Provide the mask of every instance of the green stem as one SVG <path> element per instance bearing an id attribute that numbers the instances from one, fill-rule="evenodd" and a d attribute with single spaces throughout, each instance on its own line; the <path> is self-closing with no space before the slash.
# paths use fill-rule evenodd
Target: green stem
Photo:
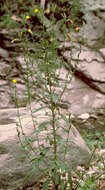
<path id="1" fill-rule="evenodd" d="M 52 96 L 52 89 L 51 78 L 48 72 L 48 78 L 49 88 L 49 92 L 51 105 L 50 110 L 51 108 L 52 116 L 52 126 L 53 132 L 54 146 L 54 157 L 56 161 L 57 146 L 56 137 L 56 129 L 55 116 L 55 109 Z"/>
<path id="2" fill-rule="evenodd" d="M 52 113 L 52 125 L 53 131 L 54 145 L 54 158 L 56 159 L 57 148 L 56 135 L 55 122 L 55 113 L 53 105 L 52 106 L 52 111 L 51 109 Z"/>

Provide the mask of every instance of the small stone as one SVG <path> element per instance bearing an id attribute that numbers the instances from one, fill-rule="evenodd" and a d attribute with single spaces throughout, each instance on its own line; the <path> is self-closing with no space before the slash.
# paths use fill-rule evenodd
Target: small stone
<path id="1" fill-rule="evenodd" d="M 81 119 L 85 120 L 89 119 L 90 115 L 87 113 L 86 113 L 79 115 L 78 118 Z"/>
<path id="2" fill-rule="evenodd" d="M 101 99 L 105 97 L 104 96 L 103 94 L 97 94 L 96 97 L 97 99 Z"/>
<path id="3" fill-rule="evenodd" d="M 75 117 L 72 113 L 70 117 L 72 119 L 74 119 Z"/>

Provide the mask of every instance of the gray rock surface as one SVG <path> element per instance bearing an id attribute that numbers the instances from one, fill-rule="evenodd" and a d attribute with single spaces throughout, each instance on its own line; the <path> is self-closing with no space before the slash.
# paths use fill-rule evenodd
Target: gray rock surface
<path id="1" fill-rule="evenodd" d="M 80 33 L 83 32 L 84 36 L 85 39 L 86 37 L 87 44 L 97 49 L 98 48 L 104 47 L 105 41 L 105 11 L 104 13 L 105 7 L 105 0 L 100 0 L 96 2 L 95 0 L 80 0 L 81 5 L 81 9 L 84 14 L 84 18 L 86 22 L 86 25 L 81 29 Z"/>
<path id="2" fill-rule="evenodd" d="M 97 90 L 103 94 L 105 94 L 105 59 L 103 55 L 103 54 L 100 53 L 100 51 L 96 51 L 91 49 L 92 48 L 88 48 L 85 46 L 80 46 L 75 43 L 70 43 L 66 42 L 68 43 L 62 43 L 60 47 L 60 49 L 65 47 L 65 51 L 63 54 L 64 57 L 68 63 L 68 70 L 71 66 L 75 71 L 75 73 L 78 77 L 84 81 L 90 86 Z M 70 54 L 70 50 L 66 51 L 67 48 L 72 48 L 72 57 Z"/>

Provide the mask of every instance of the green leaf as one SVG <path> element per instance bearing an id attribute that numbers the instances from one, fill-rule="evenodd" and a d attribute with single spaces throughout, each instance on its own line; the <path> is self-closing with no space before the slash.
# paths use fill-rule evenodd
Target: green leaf
<path id="1" fill-rule="evenodd" d="M 44 147 L 43 150 L 41 150 L 40 154 L 43 158 L 46 154 L 50 149 L 50 147 Z"/>
<path id="2" fill-rule="evenodd" d="M 61 114 L 60 114 L 62 119 L 68 124 L 70 124 L 68 119 L 67 119 L 65 115 Z"/>
<path id="3" fill-rule="evenodd" d="M 62 161 L 59 162 L 59 167 L 60 167 L 62 171 L 64 171 L 68 172 L 68 170 L 69 170 L 67 165 Z"/>
<path id="4" fill-rule="evenodd" d="M 47 107 L 44 107 L 46 106 L 42 107 L 41 107 L 32 111 L 31 113 L 35 113 Z"/>
<path id="5" fill-rule="evenodd" d="M 55 186 L 59 184 L 60 182 L 60 173 L 55 171 L 54 171 L 53 175 L 54 181 Z"/>
<path id="6" fill-rule="evenodd" d="M 65 185 L 64 180 L 62 180 L 60 181 L 61 189 L 62 190 L 66 189 L 65 188 Z"/>
<path id="7" fill-rule="evenodd" d="M 49 183 L 50 185 L 50 180 L 46 180 L 43 184 L 42 188 L 44 189 L 42 190 L 47 190 L 48 188 Z"/>
<path id="8" fill-rule="evenodd" d="M 36 132 L 37 134 L 41 132 L 40 131 L 46 130 L 46 126 L 49 124 L 50 124 L 52 123 L 48 121 L 46 122 L 41 123 L 38 127 L 38 130 Z"/>
<path id="9" fill-rule="evenodd" d="M 58 96 L 57 95 L 53 93 L 52 96 L 53 102 L 56 103 L 58 99 Z"/>

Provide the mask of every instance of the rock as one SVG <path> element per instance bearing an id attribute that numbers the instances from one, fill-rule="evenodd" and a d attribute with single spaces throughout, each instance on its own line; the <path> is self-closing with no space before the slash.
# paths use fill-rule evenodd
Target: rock
<path id="1" fill-rule="evenodd" d="M 92 51 L 91 49 L 84 46 L 81 46 L 81 48 L 78 47 L 77 44 L 74 43 L 74 47 L 71 43 L 62 43 L 62 45 L 60 45 L 60 49 L 61 51 L 61 47 L 70 48 L 71 46 L 72 50 L 72 56 L 71 58 L 70 51 L 71 50 L 63 52 L 64 57 L 68 63 L 68 69 L 71 68 L 74 70 L 75 70 L 75 75 L 77 76 L 84 81 L 91 87 L 97 90 L 103 94 L 105 94 L 105 60 L 101 53 L 98 51 Z M 76 65 L 77 63 L 77 67 Z M 76 66 L 76 70 L 75 68 Z"/>
<path id="2" fill-rule="evenodd" d="M 4 87 L 0 87 L 0 107 L 1 109 L 9 107 L 14 107 L 13 103 L 12 105 L 11 103 L 11 99 L 9 94 L 9 90 L 8 86 L 3 85 L 5 86 Z M 2 81 L 1 79 L 1 81 L 0 84 Z M 4 81 L 3 82 L 4 84 Z"/>
<path id="3" fill-rule="evenodd" d="M 5 63 L 6 62 L 0 62 L 0 76 L 2 77 L 6 77 L 9 73 L 11 70 L 11 66 L 10 65 Z"/>
<path id="4" fill-rule="evenodd" d="M 78 118 L 81 119 L 85 120 L 89 119 L 90 115 L 87 113 L 86 113 L 79 115 Z"/>
<path id="5" fill-rule="evenodd" d="M 100 149 L 98 153 L 99 155 L 100 156 L 104 156 L 105 158 L 105 149 L 101 149 L 101 151 Z"/>
<path id="6" fill-rule="evenodd" d="M 97 1 L 97 3 L 93 0 L 80 0 L 79 2 L 81 6 L 80 7 L 82 14 L 84 15 L 82 19 L 83 19 L 84 23 L 83 24 L 78 32 L 75 32 L 71 30 L 70 33 L 71 41 L 80 42 L 78 43 L 85 44 L 90 47 L 94 49 L 98 49 L 99 50 L 100 48 L 104 48 L 105 40 L 105 34 L 104 36 L 105 28 L 105 9 L 105 0 L 101 1 L 102 0 Z"/>
<path id="7" fill-rule="evenodd" d="M 101 1 L 102 0 L 97 1 L 97 4 L 95 0 L 84 0 L 86 1 L 80 0 L 81 6 L 81 10 L 84 14 L 84 17 L 86 24 L 84 24 L 84 25 L 81 31 L 80 30 L 80 35 L 84 34 L 83 37 L 86 38 L 87 44 L 91 46 L 91 47 L 98 48 L 98 49 L 104 46 L 105 38 L 104 32 L 105 30 L 105 23 L 104 25 L 105 19 L 105 11 L 104 13 L 105 7 L 105 0 Z"/>
<path id="8" fill-rule="evenodd" d="M 99 50 L 102 54 L 102 55 L 104 58 L 105 60 L 105 48 L 103 48 Z"/>
<path id="9" fill-rule="evenodd" d="M 92 105 L 93 108 L 97 108 L 100 107 L 101 108 L 104 104 L 104 97 L 100 99 L 95 99 Z"/>
<path id="10" fill-rule="evenodd" d="M 8 52 L 2 48 L 0 46 L 0 56 L 1 54 L 3 58 L 8 58 L 9 56 Z"/>
<path id="11" fill-rule="evenodd" d="M 29 161 L 19 142 L 19 137 L 18 139 L 16 128 L 17 128 L 15 123 L 11 123 L 13 124 L 1 125 L 0 126 L 0 153 L 1 157 L 0 162 L 0 189 L 12 190 L 16 190 L 20 188 L 22 186 L 24 186 L 28 184 L 32 184 L 33 182 L 37 181 L 42 174 L 38 168 L 38 170 L 33 168 L 34 173 L 33 174 L 26 182 L 25 180 L 26 176 L 32 174 L 32 166 Z M 65 162 L 70 169 L 75 167 L 80 164 L 87 164 L 89 160 L 90 156 L 90 152 L 81 136 L 74 126 L 72 126 L 70 130 L 69 137 L 68 147 L 67 149 L 68 153 L 65 158 Z M 45 158 L 43 162 L 41 163 L 40 164 L 40 168 L 44 169 L 45 168 L 49 166 L 49 161 L 53 158 L 52 147 L 54 145 L 49 145 L 48 141 L 46 144 L 45 138 L 47 134 L 45 129 L 44 129 L 40 132 L 39 136 L 39 140 L 40 148 L 43 143 L 46 147 L 50 147 L 50 149 L 48 153 L 47 154 L 48 158 Z M 27 115 L 25 115 L 21 117 L 21 121 L 24 132 L 26 136 L 33 133 L 33 125 L 31 116 Z M 63 143 L 66 139 L 66 136 L 64 131 L 63 128 L 67 127 L 65 122 L 63 121 L 59 121 L 59 123 L 60 127 L 59 127 L 57 132 L 62 137 Z M 42 116 L 40 111 L 40 114 L 34 115 L 35 122 L 36 120 L 39 124 L 47 120 L 48 118 L 47 116 L 43 116 L 43 111 L 42 114 Z M 63 150 L 62 144 L 60 144 L 57 151 L 61 151 L 59 156 L 57 158 L 63 161 L 64 158 L 62 150 Z M 30 158 L 31 159 L 35 158 L 36 154 L 40 154 L 38 152 L 34 153 L 29 147 L 29 152 L 28 150 L 27 154 Z M 36 152 L 37 148 L 38 142 L 34 139 L 33 145 L 32 146 Z M 20 136 L 22 141 L 24 139 L 22 135 Z M 52 138 L 52 135 L 49 134 L 49 138 Z M 33 136 L 36 134 L 33 134 L 32 138 L 36 138 Z M 33 163 L 33 164 L 35 168 L 34 161 Z M 48 127 L 49 130 L 49 124 L 47 127 Z"/>
<path id="12" fill-rule="evenodd" d="M 12 123 L 16 123 L 17 121 L 17 115 L 18 113 L 16 108 L 6 108 L 4 109 L 0 109 L 0 125 L 11 124 Z M 29 110 L 25 107 L 21 108 L 23 107 L 19 108 L 19 112 L 21 116 L 23 116 L 29 113 Z"/>

